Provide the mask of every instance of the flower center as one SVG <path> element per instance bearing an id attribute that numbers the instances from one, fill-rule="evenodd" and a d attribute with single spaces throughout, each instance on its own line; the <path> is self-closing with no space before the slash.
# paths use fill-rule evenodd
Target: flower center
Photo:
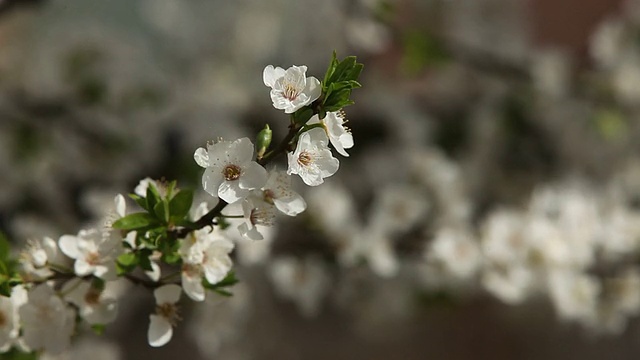
<path id="1" fill-rule="evenodd" d="M 287 99 L 291 101 L 295 100 L 298 96 L 300 92 L 299 90 L 294 84 L 290 83 L 286 83 L 284 87 L 283 94 L 283 96 Z"/>
<path id="2" fill-rule="evenodd" d="M 266 209 L 254 208 L 251 212 L 249 219 L 252 225 L 258 225 L 271 226 L 273 225 L 275 216 L 273 212 Z"/>
<path id="3" fill-rule="evenodd" d="M 240 177 L 242 172 L 240 167 L 236 165 L 232 164 L 226 166 L 223 170 L 223 175 L 226 181 L 232 181 L 236 180 Z"/>
<path id="4" fill-rule="evenodd" d="M 101 295 L 99 290 L 94 288 L 91 288 L 85 295 L 84 299 L 87 304 L 92 305 L 96 305 L 100 303 L 100 295 Z"/>
<path id="5" fill-rule="evenodd" d="M 299 164 L 306 167 L 310 166 L 313 162 L 313 157 L 309 152 L 305 151 L 302 151 L 298 157 L 298 160 L 297 160 Z"/>
<path id="6" fill-rule="evenodd" d="M 178 307 L 174 304 L 170 303 L 164 303 L 156 305 L 156 313 L 164 318 L 170 323 L 172 327 L 176 326 L 178 321 L 182 320 L 181 316 L 180 316 Z"/>
<path id="7" fill-rule="evenodd" d="M 98 253 L 96 252 L 91 252 L 86 255 L 85 261 L 89 264 L 93 266 L 95 266 L 99 264 L 100 262 L 100 257 Z"/>
<path id="8" fill-rule="evenodd" d="M 273 191 L 269 189 L 265 189 L 264 191 L 263 189 L 263 200 L 268 203 L 273 205 L 274 203 L 275 195 Z"/>
<path id="9" fill-rule="evenodd" d="M 1 311 L 0 312 L 0 328 L 5 326 L 7 323 L 7 317 L 5 313 Z"/>
<path id="10" fill-rule="evenodd" d="M 200 276 L 201 274 L 201 267 L 196 264 L 187 263 L 183 263 L 182 267 L 182 271 L 185 275 L 189 277 L 193 277 Z"/>

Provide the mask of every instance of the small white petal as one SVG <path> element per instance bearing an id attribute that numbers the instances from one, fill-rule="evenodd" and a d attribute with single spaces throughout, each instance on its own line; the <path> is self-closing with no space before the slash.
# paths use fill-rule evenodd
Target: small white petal
<path id="1" fill-rule="evenodd" d="M 299 194 L 295 194 L 288 197 L 274 199 L 274 204 L 277 208 L 279 210 L 285 214 L 291 216 L 295 216 L 305 211 L 307 205 L 303 198 Z"/>
<path id="2" fill-rule="evenodd" d="M 62 252 L 69 257 L 75 259 L 81 256 L 78 250 L 78 246 L 77 245 L 79 240 L 78 237 L 70 235 L 63 235 L 59 240 L 59 246 Z"/>
<path id="3" fill-rule="evenodd" d="M 84 276 L 89 274 L 93 272 L 94 271 L 94 267 L 88 263 L 83 259 L 77 259 L 74 265 L 74 272 L 79 276 Z"/>
<path id="4" fill-rule="evenodd" d="M 163 317 L 156 315 L 150 315 L 150 323 L 148 333 L 148 341 L 150 346 L 154 347 L 158 347 L 162 346 L 166 344 L 171 340 L 173 331 L 170 323 Z"/>
<path id="5" fill-rule="evenodd" d="M 116 195 L 116 196 L 114 200 L 116 212 L 120 217 L 124 217 L 126 214 L 126 204 L 124 196 L 120 194 Z"/>
<path id="6" fill-rule="evenodd" d="M 159 281 L 161 274 L 161 270 L 160 266 L 156 263 L 155 262 L 151 262 L 151 266 L 152 270 L 150 271 L 145 271 L 145 273 L 152 281 L 157 282 Z"/>
<path id="7" fill-rule="evenodd" d="M 154 296 L 157 304 L 171 303 L 172 304 L 177 302 L 180 298 L 181 292 L 181 287 L 175 284 L 168 284 L 156 289 L 154 292 Z"/>
<path id="8" fill-rule="evenodd" d="M 199 277 L 191 277 L 182 275 L 182 286 L 184 290 L 188 297 L 195 301 L 205 301 L 205 290 L 202 284 L 202 279 Z"/>
<path id="9" fill-rule="evenodd" d="M 252 240 L 262 240 L 264 239 L 263 235 L 259 232 L 255 226 L 254 226 L 250 228 L 248 224 L 246 222 L 239 225 L 238 229 L 241 235 L 242 236 L 247 239 Z"/>
<path id="10" fill-rule="evenodd" d="M 203 148 L 199 148 L 195 151 L 194 156 L 194 158 L 197 164 L 202 167 L 205 168 L 209 167 L 210 165 L 209 159 L 209 155 L 207 150 Z"/>
<path id="11" fill-rule="evenodd" d="M 263 81 L 266 86 L 273 88 L 275 81 L 279 78 L 283 77 L 285 73 L 284 69 L 283 69 L 279 67 L 274 68 L 271 64 L 264 68 L 263 75 Z"/>

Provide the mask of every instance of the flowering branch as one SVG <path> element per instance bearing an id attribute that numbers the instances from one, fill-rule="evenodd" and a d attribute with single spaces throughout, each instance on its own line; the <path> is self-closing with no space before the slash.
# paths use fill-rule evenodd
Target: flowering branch
<path id="1" fill-rule="evenodd" d="M 127 214 L 125 198 L 121 195 L 116 196 L 113 210 L 102 228 L 82 230 L 76 235 L 63 235 L 58 241 L 48 238 L 30 242 L 18 261 L 11 259 L 8 243 L 0 238 L 0 295 L 0 319 L 16 319 L 0 323 L 0 348 L 9 350 L 18 343 L 26 350 L 59 353 L 69 345 L 78 318 L 99 329 L 116 318 L 116 299 L 109 290 L 115 279 L 122 278 L 153 291 L 156 301 L 155 313 L 150 315 L 148 343 L 155 347 L 167 344 L 179 320 L 178 303 L 183 292 L 193 301 L 203 301 L 208 290 L 227 296 L 232 295 L 227 289 L 236 283 L 230 254 L 234 248 L 231 231 L 246 239 L 263 240 L 262 227 L 273 225 L 276 210 L 293 217 L 306 210 L 306 202 L 291 186 L 291 175 L 298 174 L 308 186 L 317 186 L 338 170 L 339 160 L 333 156 L 329 143 L 343 156 L 348 156 L 346 149 L 353 147 L 353 138 L 345 124 L 342 108 L 353 103 L 350 99 L 351 90 L 361 87 L 357 80 L 363 67 L 352 56 L 339 61 L 334 54 L 323 80 L 306 76 L 307 66 L 292 66 L 287 70 L 269 65 L 263 71 L 263 83 L 269 87 L 273 106 L 290 115 L 289 131 L 278 145 L 270 149 L 272 133 L 268 125 L 257 135 L 256 148 L 247 137 L 236 140 L 211 142 L 194 152 L 194 161 L 204 169 L 202 181 L 204 191 L 217 198 L 217 204 L 210 210 L 205 202 L 193 209 L 193 190 L 178 188 L 176 183 L 143 179 L 130 196 L 143 211 Z M 286 152 L 288 160 L 288 170 L 266 169 L 266 165 Z M 224 216 L 221 211 L 228 206 L 242 207 L 242 215 Z M 174 269 L 169 275 L 161 277 L 162 268 Z M 44 311 L 53 315 L 45 319 L 37 315 Z"/>

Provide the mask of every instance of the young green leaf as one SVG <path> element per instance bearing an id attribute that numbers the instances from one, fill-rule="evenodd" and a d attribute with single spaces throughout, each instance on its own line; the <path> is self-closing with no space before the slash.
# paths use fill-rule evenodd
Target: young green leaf
<path id="1" fill-rule="evenodd" d="M 183 219 L 188 213 L 191 207 L 193 199 L 193 191 L 189 189 L 185 189 L 177 193 L 171 200 L 169 204 L 169 211 L 171 218 L 179 219 Z"/>
<path id="2" fill-rule="evenodd" d="M 117 220 L 112 224 L 113 228 L 124 230 L 135 230 L 144 228 L 149 227 L 153 225 L 158 225 L 158 221 L 151 214 L 147 213 L 140 212 L 131 214 Z"/>

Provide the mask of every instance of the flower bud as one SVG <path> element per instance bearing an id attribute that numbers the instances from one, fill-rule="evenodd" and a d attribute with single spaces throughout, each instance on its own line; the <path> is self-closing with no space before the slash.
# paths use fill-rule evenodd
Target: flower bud
<path id="1" fill-rule="evenodd" d="M 263 157 L 271 142 L 272 138 L 272 131 L 267 123 L 264 128 L 258 134 L 256 139 L 257 157 L 259 160 Z"/>

